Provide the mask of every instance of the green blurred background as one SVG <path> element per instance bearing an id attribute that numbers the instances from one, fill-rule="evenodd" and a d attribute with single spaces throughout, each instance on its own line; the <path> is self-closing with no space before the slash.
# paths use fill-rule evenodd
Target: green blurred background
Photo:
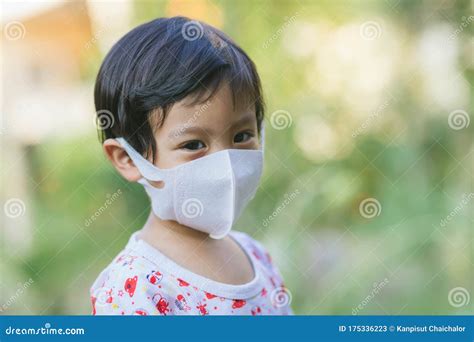
<path id="1" fill-rule="evenodd" d="M 265 167 L 261 188 L 235 229 L 249 233 L 265 245 L 280 268 L 292 297 L 292 306 L 296 314 L 473 314 L 473 214 L 474 124 L 469 122 L 473 113 L 474 37 L 473 1 L 412 1 L 406 0 L 342 1 L 164 1 L 104 2 L 84 1 L 35 4 L 26 2 L 3 3 L 2 28 L 3 99 L 2 108 L 2 256 L 0 260 L 0 314 L 90 314 L 89 288 L 99 273 L 125 245 L 131 233 L 141 227 L 149 213 L 149 204 L 142 187 L 122 180 L 103 156 L 94 126 L 93 82 L 101 61 L 112 43 L 137 24 L 162 16 L 185 15 L 217 26 L 236 40 L 255 61 L 262 79 L 267 105 Z M 86 220 L 99 211 L 95 222 Z"/>

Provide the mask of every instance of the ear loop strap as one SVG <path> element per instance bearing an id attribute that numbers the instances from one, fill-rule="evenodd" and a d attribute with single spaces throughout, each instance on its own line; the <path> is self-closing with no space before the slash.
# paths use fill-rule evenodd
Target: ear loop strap
<path id="1" fill-rule="evenodd" d="M 264 121 L 262 121 L 261 132 L 260 131 L 261 141 L 261 146 L 262 154 L 264 154 L 265 146 L 265 125 Z"/>
<path id="2" fill-rule="evenodd" d="M 162 175 L 163 171 L 155 166 L 147 160 L 140 154 L 130 145 L 128 143 L 123 137 L 115 138 L 122 146 L 125 150 L 136 166 L 139 170 L 142 175 L 146 180 L 157 181 L 162 181 L 163 179 Z"/>

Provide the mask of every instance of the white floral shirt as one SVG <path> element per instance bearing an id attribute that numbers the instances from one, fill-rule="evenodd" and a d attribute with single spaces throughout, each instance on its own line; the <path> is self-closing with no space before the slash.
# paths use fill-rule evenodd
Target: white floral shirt
<path id="1" fill-rule="evenodd" d="M 251 282 L 240 285 L 225 284 L 203 277 L 180 266 L 141 239 L 137 239 L 137 231 L 131 237 L 126 247 L 99 276 L 91 288 L 92 311 L 93 315 L 284 315 L 293 314 L 290 306 L 291 295 L 284 285 L 281 277 L 268 254 L 261 245 L 243 232 L 231 232 L 231 236 L 244 249 L 252 264 L 255 276 Z"/>

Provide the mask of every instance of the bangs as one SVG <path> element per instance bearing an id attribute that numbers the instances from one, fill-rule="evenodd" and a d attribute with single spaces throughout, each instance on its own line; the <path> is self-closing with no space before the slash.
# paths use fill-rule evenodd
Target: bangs
<path id="1" fill-rule="evenodd" d="M 207 102 L 225 82 L 230 86 L 234 108 L 241 107 L 255 112 L 258 130 L 260 134 L 264 113 L 264 102 L 262 96 L 261 83 L 255 65 L 244 51 L 230 38 L 219 30 L 209 25 L 183 17 L 160 18 L 136 27 L 118 41 L 107 55 L 98 73 L 94 91 L 96 110 L 105 110 L 113 116 L 113 125 L 100 130 L 100 141 L 110 138 L 123 137 L 140 153 L 146 157 L 154 159 L 156 148 L 154 134 L 156 127 L 162 125 L 170 108 L 173 104 L 186 98 L 191 103 Z M 186 36 L 184 29 L 192 24 L 198 36 Z"/>
<path id="2" fill-rule="evenodd" d="M 264 104 L 262 98 L 260 82 L 251 61 L 240 54 L 231 47 L 227 47 L 227 51 L 220 51 L 221 54 L 225 54 L 225 64 L 216 68 L 202 77 L 202 81 L 199 81 L 195 90 L 190 92 L 188 96 L 191 104 L 202 103 L 207 102 L 224 84 L 228 84 L 231 91 L 234 109 L 238 107 L 244 108 L 249 111 L 254 111 L 257 116 L 258 127 L 260 132 L 260 124 L 263 119 L 264 109 Z"/>
<path id="3" fill-rule="evenodd" d="M 196 42 L 188 42 L 188 47 L 180 52 L 183 56 L 175 56 L 177 61 L 184 59 L 188 61 L 181 70 L 187 74 L 180 79 L 184 82 L 177 82 L 176 85 L 181 85 L 180 89 L 175 89 L 176 93 L 182 96 L 175 96 L 175 101 L 161 107 L 162 111 L 159 121 L 154 120 L 161 126 L 170 107 L 174 103 L 185 98 L 189 100 L 188 105 L 205 103 L 225 84 L 229 85 L 231 91 L 234 110 L 238 105 L 256 113 L 259 133 L 264 113 L 264 105 L 260 80 L 254 64 L 242 49 L 233 43 L 231 39 L 221 32 L 210 26 L 203 24 L 205 32 L 204 36 Z M 190 59 L 184 57 L 188 54 L 187 49 L 194 51 L 194 56 Z"/>

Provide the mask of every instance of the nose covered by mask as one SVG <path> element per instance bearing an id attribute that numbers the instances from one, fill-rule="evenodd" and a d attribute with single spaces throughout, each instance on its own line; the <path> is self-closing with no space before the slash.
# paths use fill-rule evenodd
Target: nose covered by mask
<path id="1" fill-rule="evenodd" d="M 262 172 L 263 162 L 263 150 L 249 150 L 229 149 L 220 151 L 168 169 L 160 169 L 147 160 L 122 138 L 115 139 L 120 143 L 128 154 L 143 177 L 138 182 L 143 185 L 151 200 L 152 209 L 155 215 L 164 220 L 172 220 L 189 227 L 209 234 L 211 238 L 218 239 L 225 237 L 248 203 L 255 195 Z M 164 181 L 164 187 L 160 188 L 155 187 L 148 181 Z"/>

